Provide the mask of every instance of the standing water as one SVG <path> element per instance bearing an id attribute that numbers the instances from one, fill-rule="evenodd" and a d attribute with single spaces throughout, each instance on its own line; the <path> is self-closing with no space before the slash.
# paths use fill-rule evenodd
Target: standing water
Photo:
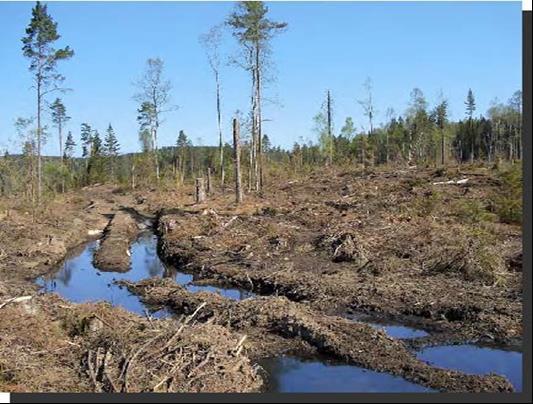
<path id="1" fill-rule="evenodd" d="M 165 310 L 154 311 L 143 304 L 137 296 L 130 293 L 127 288 L 116 285 L 114 281 L 121 280 L 136 282 L 147 278 L 170 277 L 193 293 L 200 291 L 218 293 L 227 298 L 238 300 L 252 297 L 253 293 L 242 290 L 192 284 L 193 275 L 178 271 L 174 268 L 164 265 L 157 253 L 157 237 L 149 231 L 142 233 L 131 247 L 131 269 L 126 272 L 102 272 L 93 265 L 93 254 L 99 246 L 99 241 L 92 241 L 66 258 L 57 272 L 47 276 L 40 277 L 37 282 L 45 292 L 58 294 L 70 301 L 77 303 L 100 301 L 105 301 L 135 313 L 143 315 L 150 310 L 155 318 L 169 317 L 170 313 Z M 332 363 L 322 358 L 306 359 L 295 357 L 279 357 L 264 360 L 260 363 L 269 374 L 269 391 L 276 392 L 427 392 L 432 390 L 389 374 L 372 371 L 354 366 Z M 521 390 L 521 353 L 504 351 L 465 345 L 463 346 L 435 347 L 422 350 L 418 355 L 421 360 L 427 361 L 433 365 L 460 370 L 469 373 L 483 374 L 491 371 L 508 377 L 517 390 Z M 400 325 L 370 323 L 376 327 L 382 327 L 391 336 L 397 338 L 413 338 L 424 336 L 425 332 Z"/>
<path id="2" fill-rule="evenodd" d="M 467 373 L 476 374 L 486 374 L 493 373 L 501 375 L 507 378 L 513 385 L 516 391 L 522 391 L 522 355 L 520 352 L 469 345 L 450 345 L 448 346 L 438 346 L 426 348 L 420 351 L 417 355 L 419 359 L 427 362 L 433 366 L 457 370 Z"/>
<path id="3" fill-rule="evenodd" d="M 355 366 L 333 363 L 323 359 L 306 359 L 287 356 L 263 360 L 259 363 L 269 375 L 267 388 L 268 392 L 298 392 L 302 393 L 321 392 L 336 393 L 357 392 L 433 392 L 429 388 L 412 383 L 400 377 L 365 369 Z"/>
<path id="4" fill-rule="evenodd" d="M 200 286 L 192 285 L 193 275 L 178 271 L 174 268 L 164 265 L 157 253 L 157 238 L 152 232 L 143 232 L 131 246 L 131 268 L 126 272 L 115 272 L 101 271 L 93 265 L 93 255 L 99 245 L 98 239 L 89 243 L 80 251 L 66 258 L 57 272 L 47 276 L 40 277 L 37 282 L 45 292 L 58 294 L 70 301 L 77 303 L 100 301 L 105 301 L 115 306 L 121 306 L 127 310 L 140 314 L 144 314 L 146 310 L 151 311 L 140 300 L 136 295 L 132 294 L 124 287 L 114 284 L 118 280 L 124 280 L 134 282 L 149 278 L 173 277 L 176 282 L 184 286 L 191 292 L 208 291 L 220 294 L 228 298 L 238 300 L 251 297 L 252 293 L 237 289 L 228 289 L 211 286 Z M 164 317 L 169 315 L 167 311 L 163 310 L 152 313 L 155 318 Z"/>
<path id="5" fill-rule="evenodd" d="M 425 331 L 420 329 L 409 327 L 404 325 L 391 322 L 379 321 L 374 321 L 370 320 L 366 317 L 356 314 L 348 314 L 346 317 L 351 320 L 362 322 L 376 329 L 382 330 L 388 335 L 393 338 L 400 339 L 412 339 L 425 337 L 430 335 Z"/>

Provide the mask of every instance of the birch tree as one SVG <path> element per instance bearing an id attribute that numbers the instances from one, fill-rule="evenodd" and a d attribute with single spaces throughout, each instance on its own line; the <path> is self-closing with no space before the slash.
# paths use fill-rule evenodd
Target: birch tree
<path id="1" fill-rule="evenodd" d="M 138 120 L 141 126 L 141 132 L 145 129 L 150 133 L 154 160 L 155 174 L 158 181 L 160 177 L 160 169 L 158 155 L 158 131 L 160 127 L 164 122 L 163 115 L 177 108 L 177 107 L 170 104 L 171 99 L 170 94 L 172 87 L 170 80 L 165 79 L 163 74 L 164 66 L 164 62 L 159 58 L 149 58 L 146 63 L 145 71 L 143 75 L 135 84 L 138 91 L 133 98 L 140 103 L 140 107 L 137 112 L 139 113 Z"/>
<path id="2" fill-rule="evenodd" d="M 220 51 L 222 40 L 222 27 L 218 25 L 209 30 L 207 33 L 200 36 L 200 42 L 205 50 L 209 65 L 214 75 L 216 92 L 216 100 L 217 122 L 219 142 L 219 155 L 220 179 L 221 187 L 224 188 L 225 175 L 224 162 L 224 148 L 222 127 L 221 118 L 221 87 L 220 76 L 221 62 Z"/>

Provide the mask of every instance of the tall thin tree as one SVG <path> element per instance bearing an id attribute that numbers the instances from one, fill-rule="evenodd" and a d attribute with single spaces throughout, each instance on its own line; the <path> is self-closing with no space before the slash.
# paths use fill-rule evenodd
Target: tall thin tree
<path id="1" fill-rule="evenodd" d="M 470 160 L 472 164 L 474 162 L 475 154 L 476 135 L 475 134 L 473 122 L 473 115 L 476 109 L 476 104 L 475 99 L 473 93 L 471 89 L 468 90 L 467 98 L 465 102 L 466 110 L 466 114 L 468 118 L 468 122 L 471 148 L 470 155 Z"/>
<path id="2" fill-rule="evenodd" d="M 70 118 L 66 112 L 66 108 L 60 98 L 56 98 L 50 107 L 51 111 L 52 121 L 56 127 L 58 131 L 59 149 L 60 161 L 62 170 L 64 168 L 63 143 L 63 129 L 65 124 Z M 61 188 L 63 193 L 65 189 L 65 180 L 64 175 L 62 175 Z"/>
<path id="3" fill-rule="evenodd" d="M 104 141 L 104 153 L 108 162 L 108 165 L 110 170 L 111 178 L 115 181 L 115 174 L 117 158 L 120 150 L 120 146 L 114 130 L 110 122 L 107 129 L 106 134 Z"/>
<path id="4" fill-rule="evenodd" d="M 160 175 L 160 170 L 158 154 L 158 132 L 159 128 L 164 121 L 163 114 L 177 108 L 178 107 L 170 105 L 170 94 L 172 87 L 171 81 L 164 78 L 164 62 L 159 58 L 148 58 L 144 74 L 135 84 L 138 90 L 134 97 L 141 105 L 138 111 L 139 115 L 139 121 L 144 128 L 149 129 L 151 135 L 156 177 L 159 181 Z"/>
<path id="5" fill-rule="evenodd" d="M 218 25 L 211 28 L 207 33 L 200 36 L 200 41 L 205 50 L 209 65 L 214 75 L 216 91 L 216 101 L 217 121 L 219 140 L 219 153 L 220 181 L 222 189 L 224 189 L 225 172 L 224 165 L 224 153 L 223 136 L 221 118 L 221 90 L 220 75 L 221 63 L 220 50 L 222 42 L 222 27 Z"/>
<path id="6" fill-rule="evenodd" d="M 37 105 L 37 121 L 36 136 L 37 140 L 36 144 L 37 154 L 37 195 L 40 199 L 42 192 L 42 147 L 43 139 L 42 116 L 42 109 L 45 96 L 50 93 L 61 89 L 60 85 L 65 78 L 57 72 L 57 62 L 71 58 L 75 52 L 67 46 L 60 49 L 55 49 L 53 45 L 60 37 L 57 31 L 57 24 L 47 12 L 47 6 L 42 4 L 38 1 L 32 11 L 32 17 L 26 31 L 26 36 L 22 38 L 23 48 L 22 46 L 23 55 L 30 60 L 29 70 L 33 73 L 34 85 L 36 91 Z"/>
<path id="7" fill-rule="evenodd" d="M 440 143 L 441 165 L 444 166 L 445 164 L 446 151 L 445 144 L 445 128 L 447 121 L 448 108 L 448 104 L 447 100 L 443 100 L 436 106 L 435 110 L 436 124 L 440 132 Z"/>
<path id="8" fill-rule="evenodd" d="M 373 98 L 373 85 L 372 81 L 370 77 L 368 77 L 363 84 L 363 87 L 365 91 L 366 95 L 364 99 L 358 100 L 358 103 L 362 106 L 364 115 L 368 118 L 369 124 L 369 132 L 368 130 L 369 135 L 372 135 L 374 130 L 373 124 L 373 120 L 376 113 Z"/>
<path id="9" fill-rule="evenodd" d="M 240 127 L 238 119 L 234 118 L 233 121 L 233 151 L 234 157 L 235 179 L 235 183 L 236 203 L 239 204 L 243 201 L 242 184 L 241 176 L 240 155 Z"/>
<path id="10" fill-rule="evenodd" d="M 256 191 L 261 190 L 264 182 L 263 173 L 262 126 L 262 107 L 263 75 L 267 57 L 268 57 L 270 41 L 274 35 L 287 27 L 287 23 L 283 22 L 276 22 L 267 18 L 268 8 L 260 1 L 242 1 L 237 4 L 237 9 L 228 17 L 227 24 L 233 28 L 234 35 L 250 55 L 251 63 L 252 82 L 254 88 L 253 103 L 253 121 L 255 124 L 253 134 L 257 142 L 258 176 L 256 184 Z"/>

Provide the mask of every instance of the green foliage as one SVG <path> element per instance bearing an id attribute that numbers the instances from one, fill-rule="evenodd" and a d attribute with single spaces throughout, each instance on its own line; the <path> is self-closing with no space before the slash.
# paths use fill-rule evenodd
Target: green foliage
<path id="1" fill-rule="evenodd" d="M 69 188 L 73 185 L 74 181 L 74 177 L 72 172 L 66 165 L 62 165 L 59 160 L 55 161 L 45 162 L 43 173 L 44 173 L 45 183 L 46 188 L 50 193 L 54 194 L 58 193 L 62 191 L 62 184 L 64 183 L 67 188 Z"/>
<path id="2" fill-rule="evenodd" d="M 30 59 L 30 71 L 37 71 L 42 79 L 44 84 L 49 84 L 53 81 L 61 80 L 62 76 L 55 71 L 56 65 L 59 60 L 67 59 L 73 56 L 74 51 L 68 47 L 57 50 L 51 45 L 61 37 L 57 31 L 57 24 L 47 12 L 47 6 L 42 4 L 38 1 L 32 11 L 32 18 L 26 30 L 26 36 L 22 39 L 24 56 Z"/>
<path id="3" fill-rule="evenodd" d="M 464 200 L 462 199 L 455 202 L 453 206 L 453 214 L 466 223 L 474 224 L 484 222 L 491 222 L 495 220 L 495 215 L 488 210 L 486 205 L 479 200 L 475 199 L 470 199 Z"/>
<path id="4" fill-rule="evenodd" d="M 75 148 L 76 144 L 73 138 L 72 132 L 69 131 L 65 142 L 64 153 L 64 158 L 67 159 L 71 159 L 73 156 L 74 150 L 74 146 Z"/>
<path id="5" fill-rule="evenodd" d="M 471 120 L 476 109 L 476 105 L 475 100 L 473 93 L 471 89 L 469 89 L 465 103 L 466 109 L 466 113 L 470 120 Z"/>
<path id="6" fill-rule="evenodd" d="M 504 283 L 506 271 L 505 262 L 500 250 L 496 247 L 497 243 L 492 235 L 477 227 L 470 227 L 455 228 L 451 231 L 445 231 L 437 236 L 437 240 L 429 251 L 430 256 L 425 261 L 424 266 L 429 274 L 441 273 L 450 276 L 459 276 L 468 281 L 479 281 L 489 285 Z"/>
<path id="7" fill-rule="evenodd" d="M 229 17 L 226 23 L 233 28 L 235 37 L 242 43 L 250 43 L 255 44 L 262 43 L 269 40 L 276 32 L 286 27 L 286 23 L 280 23 L 269 20 L 266 16 L 268 12 L 268 7 L 266 7 L 262 1 L 241 1 L 237 3 L 236 9 Z"/>
<path id="8" fill-rule="evenodd" d="M 114 131 L 113 127 L 109 124 L 104 142 L 104 155 L 108 157 L 114 158 L 119 155 L 120 147 L 118 140 Z"/>
<path id="9" fill-rule="evenodd" d="M 503 223 L 521 224 L 523 215 L 522 198 L 523 183 L 522 178 L 522 164 L 515 164 L 510 167 L 505 169 L 499 173 L 498 177 L 502 183 L 501 187 L 494 194 L 492 197 L 495 212 Z"/>
<path id="10" fill-rule="evenodd" d="M 58 127 L 60 127 L 69 120 L 71 119 L 66 112 L 66 108 L 62 102 L 60 98 L 56 98 L 50 107 L 52 118 L 52 122 Z"/>
<path id="11" fill-rule="evenodd" d="M 437 208 L 442 201 L 442 197 L 441 193 L 436 191 L 430 190 L 426 190 L 423 194 L 414 198 L 412 204 L 415 214 L 422 217 L 426 217 L 434 214 Z"/>
<path id="12" fill-rule="evenodd" d="M 88 123 L 82 123 L 81 126 L 81 131 L 82 153 L 82 157 L 85 158 L 89 157 L 91 154 L 93 131 L 91 127 Z"/>

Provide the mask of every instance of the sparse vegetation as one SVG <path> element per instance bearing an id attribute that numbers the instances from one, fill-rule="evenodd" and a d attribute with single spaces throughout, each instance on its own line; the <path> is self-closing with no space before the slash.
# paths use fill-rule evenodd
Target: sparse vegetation
<path id="1" fill-rule="evenodd" d="M 18 117 L 14 126 L 17 154 L 0 154 L 0 391 L 159 392 L 259 392 L 269 383 L 258 361 L 290 353 L 325 358 L 403 378 L 416 384 L 448 392 L 511 392 L 511 382 L 496 374 L 476 375 L 441 368 L 418 359 L 413 349 L 440 344 L 480 343 L 514 348 L 521 345 L 523 332 L 522 303 L 522 92 L 516 91 L 507 102 L 493 102 L 487 111 L 480 111 L 476 89 L 466 89 L 458 111 L 442 93 L 437 100 L 428 99 L 420 88 L 411 89 L 404 111 L 387 110 L 378 121 L 378 83 L 367 77 L 357 93 L 318 90 L 312 140 L 299 133 L 266 133 L 268 120 L 280 118 L 268 109 L 277 103 L 270 85 L 275 77 L 276 39 L 285 40 L 283 32 L 299 28 L 280 21 L 264 2 L 241 1 L 194 44 L 205 49 L 213 95 L 200 94 L 213 109 L 203 119 L 217 125 L 213 134 L 202 126 L 180 129 L 170 117 L 178 112 L 171 82 L 182 83 L 191 77 L 176 77 L 176 64 L 155 56 L 147 58 L 141 78 L 134 83 L 133 130 L 88 114 L 79 119 L 80 107 L 65 96 L 58 63 L 75 57 L 69 45 L 57 49 L 59 25 L 41 2 L 34 4 L 22 43 L 22 55 L 27 58 L 36 97 L 36 116 Z M 76 270 L 67 265 L 79 250 L 83 259 L 83 293 L 90 276 L 104 280 L 101 290 L 125 291 L 140 311 L 119 308 L 114 296 L 103 302 L 82 303 L 63 292 Z M 395 338 L 363 321 L 360 316 L 414 326 L 428 332 L 421 340 Z M 135 269 L 137 264 L 147 271 L 134 280 L 116 278 Z M 190 114 L 191 103 L 180 87 L 180 113 Z M 43 147 L 51 132 L 57 151 L 43 156 Z M 283 134 L 296 140 L 291 148 L 274 144 Z M 245 82 L 248 93 L 236 97 L 237 80 Z M 214 292 L 222 290 L 241 295 L 236 301 Z M 136 249 L 146 248 L 143 260 L 133 261 Z M 146 235 L 150 238 L 150 248 L 135 242 Z M 57 289 L 58 267 L 66 280 Z M 227 104 L 241 109 L 229 114 Z M 213 137 L 205 144 L 198 134 Z M 130 138 L 139 142 L 132 153 Z M 338 116 L 351 109 L 353 116 Z"/>
<path id="2" fill-rule="evenodd" d="M 502 182 L 502 186 L 493 194 L 492 199 L 494 206 L 494 210 L 502 222 L 509 223 L 521 224 L 522 220 L 522 192 L 523 188 L 522 173 L 522 164 L 515 164 L 501 171 L 498 175 L 498 179 Z"/>

